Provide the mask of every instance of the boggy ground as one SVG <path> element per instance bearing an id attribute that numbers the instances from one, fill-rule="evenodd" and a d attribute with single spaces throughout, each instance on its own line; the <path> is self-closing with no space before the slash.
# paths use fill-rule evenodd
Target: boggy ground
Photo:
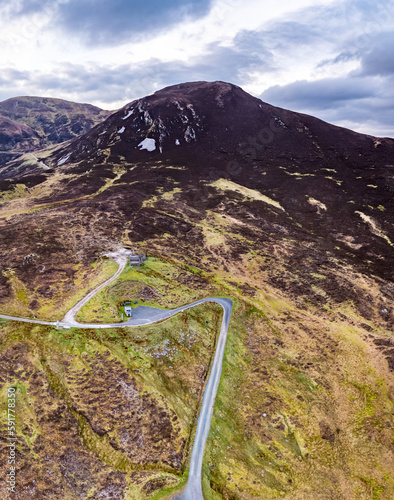
<path id="1" fill-rule="evenodd" d="M 17 463 L 17 498 L 49 499 L 68 498 L 144 498 L 183 484 L 188 450 L 205 379 L 209 368 L 220 318 L 218 307 L 205 305 L 159 325 L 134 329 L 97 331 L 76 329 L 59 331 L 48 328 L 3 322 L 1 326 L 2 346 L 1 352 L 2 456 L 6 456 L 7 432 L 5 415 L 7 387 L 17 387 L 16 421 L 18 442 Z M 1 498 L 15 498 L 7 494 L 6 483 L 1 484 Z M 3 461 L 1 467 L 3 478 L 7 471 L 7 462 Z"/>
<path id="2" fill-rule="evenodd" d="M 227 179 L 189 183 L 184 169 L 163 164 L 131 165 L 97 165 L 94 171 L 59 171 L 52 177 L 4 185 L 0 216 L 1 232 L 0 312 L 60 319 L 69 305 L 114 271 L 113 264 L 99 256 L 119 244 L 135 248 L 151 257 L 144 268 L 130 270 L 80 312 L 82 317 L 94 320 L 119 319 L 119 304 L 129 297 L 140 304 L 173 307 L 204 296 L 227 295 L 235 299 L 219 393 L 204 462 L 204 490 L 206 498 L 321 500 L 390 500 L 393 496 L 393 308 L 391 207 L 386 201 L 380 206 L 376 188 L 371 188 L 369 205 L 362 208 L 363 198 L 357 194 L 353 215 L 337 217 L 335 201 L 342 186 L 326 178 L 327 191 L 318 192 L 307 176 L 281 173 L 301 186 L 290 198 L 274 196 L 275 190 L 264 195 Z M 18 411 L 23 418 L 18 429 L 20 441 L 21 486 L 35 489 L 37 498 L 62 498 L 53 478 L 74 498 L 150 498 L 183 484 L 191 435 L 221 313 L 206 306 L 161 324 L 132 331 L 57 331 L 8 323 L 2 327 L 3 380 L 9 383 L 20 383 L 19 408 L 34 408 L 34 420 L 29 411 Z M 123 412 L 118 393 L 128 395 L 141 413 Z M 142 437 L 144 445 L 140 455 L 135 454 L 135 443 Z M 153 175 L 149 182 L 141 177 L 143 169 Z M 355 210 L 371 216 L 368 223 Z M 274 174 L 267 168 L 266 183 Z M 35 371 L 40 384 L 33 385 Z M 40 399 L 31 392 L 40 389 Z"/>
<path id="3" fill-rule="evenodd" d="M 206 498 L 249 499 L 255 498 L 319 499 L 388 499 L 393 496 L 394 486 L 392 473 L 394 461 L 393 433 L 394 395 L 392 356 L 394 344 L 392 336 L 383 328 L 375 328 L 351 307 L 330 309 L 327 313 L 312 306 L 303 311 L 290 302 L 277 298 L 269 304 L 250 303 L 235 316 L 225 355 L 224 370 L 204 461 Z M 380 352 L 375 345 L 384 344 L 386 351 Z"/>

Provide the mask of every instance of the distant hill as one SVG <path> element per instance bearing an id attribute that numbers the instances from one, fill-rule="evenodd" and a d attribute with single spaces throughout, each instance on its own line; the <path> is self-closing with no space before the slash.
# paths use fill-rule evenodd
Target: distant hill
<path id="1" fill-rule="evenodd" d="M 0 102 L 0 151 L 26 152 L 46 147 L 72 139 L 86 132 L 109 116 L 109 112 L 89 104 L 81 104 L 58 99 L 42 97 L 17 97 Z"/>
<path id="2" fill-rule="evenodd" d="M 30 127 L 23 123 L 2 115 L 0 113 L 0 149 L 4 151 L 22 151 L 26 149 L 32 149 L 39 147 L 40 141 L 36 132 Z"/>

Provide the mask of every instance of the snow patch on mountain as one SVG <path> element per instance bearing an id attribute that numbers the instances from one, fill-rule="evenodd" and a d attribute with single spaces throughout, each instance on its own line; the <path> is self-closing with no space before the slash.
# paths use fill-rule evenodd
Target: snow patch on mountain
<path id="1" fill-rule="evenodd" d="M 287 128 L 287 127 L 283 121 L 277 116 L 275 116 L 273 117 L 277 125 L 278 125 L 283 128 Z"/>
<path id="2" fill-rule="evenodd" d="M 130 109 L 127 114 L 127 116 L 126 114 L 123 118 L 122 116 L 122 120 L 126 120 L 128 118 L 134 113 L 134 109 Z"/>
<path id="3" fill-rule="evenodd" d="M 187 104 L 187 107 L 191 112 L 194 119 L 198 119 L 199 118 L 195 110 L 194 109 L 192 104 L 190 103 L 191 104 Z"/>
<path id="4" fill-rule="evenodd" d="M 189 143 L 194 140 L 196 140 L 196 135 L 194 129 L 189 125 L 186 130 L 184 136 L 185 140 Z"/>
<path id="5" fill-rule="evenodd" d="M 156 150 L 156 143 L 155 139 L 149 138 L 145 138 L 142 142 L 138 144 L 138 146 L 140 149 L 141 150 L 146 150 L 150 152 Z"/>
<path id="6" fill-rule="evenodd" d="M 71 153 L 69 153 L 67 154 L 58 160 L 57 165 L 60 166 L 66 163 L 69 159 L 71 155 Z"/>
<path id="7" fill-rule="evenodd" d="M 178 110 L 183 111 L 184 109 L 176 99 L 174 102 Z"/>
<path id="8" fill-rule="evenodd" d="M 156 127 L 159 132 L 159 141 L 160 145 L 162 145 L 165 139 L 169 134 L 165 125 L 161 118 L 160 117 L 157 119 L 156 126 Z"/>
<path id="9" fill-rule="evenodd" d="M 148 111 L 144 111 L 144 118 L 146 125 L 152 126 L 151 125 L 153 124 L 153 120 L 150 115 Z"/>

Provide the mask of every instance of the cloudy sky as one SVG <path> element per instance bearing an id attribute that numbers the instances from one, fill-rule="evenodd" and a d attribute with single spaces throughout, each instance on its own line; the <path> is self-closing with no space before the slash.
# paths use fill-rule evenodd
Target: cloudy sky
<path id="1" fill-rule="evenodd" d="M 94 104 L 107 109 L 116 109 L 130 101 L 166 86 L 186 81 L 205 80 L 225 80 L 239 85 L 252 94 L 271 104 L 310 114 L 331 122 L 373 135 L 394 137 L 394 6 L 391 0 L 196 0 L 0 0 L 0 100 L 21 95 L 47 96 Z"/>

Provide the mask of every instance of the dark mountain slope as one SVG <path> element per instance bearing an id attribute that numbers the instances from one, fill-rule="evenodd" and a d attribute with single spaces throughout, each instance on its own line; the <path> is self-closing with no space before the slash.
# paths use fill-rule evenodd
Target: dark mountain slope
<path id="1" fill-rule="evenodd" d="M 387 159 L 393 152 L 393 140 L 381 140 L 377 142 L 374 138 L 331 125 L 312 117 L 274 107 L 251 96 L 238 87 L 222 82 L 197 82 L 169 87 L 145 98 L 130 103 L 72 145 L 67 151 L 70 155 L 69 162 L 87 159 L 90 151 L 95 158 L 104 148 L 111 147 L 112 155 L 121 154 L 129 161 L 138 161 L 157 156 L 161 161 L 193 159 L 200 154 L 212 162 L 222 165 L 225 159 L 248 159 L 258 162 L 277 161 L 286 166 L 303 162 L 303 168 L 335 161 L 348 161 L 354 166 L 363 165 L 372 158 Z M 143 158 L 139 153 L 141 149 L 145 151 Z M 146 154 L 147 149 L 152 149 L 151 155 Z M 141 145 L 146 138 L 150 140 Z"/>
<path id="2" fill-rule="evenodd" d="M 331 125 L 312 117 L 271 106 L 249 95 L 238 87 L 222 82 L 197 82 L 170 87 L 127 105 L 89 132 L 58 152 L 50 161 L 53 166 L 82 176 L 75 185 L 78 195 L 86 192 L 111 165 L 135 165 L 123 175 L 123 182 L 137 183 L 141 193 L 154 193 L 166 183 L 180 188 L 187 202 L 198 210 L 202 199 L 209 207 L 219 203 L 219 193 L 244 198 L 254 211 L 263 210 L 262 217 L 266 217 L 264 205 L 239 191 L 239 186 L 257 191 L 282 207 L 275 209 L 275 218 L 311 236 L 330 248 L 334 248 L 363 263 L 372 262 L 376 271 L 381 275 L 392 271 L 386 259 L 391 261 L 394 237 L 393 204 L 394 176 L 394 140 L 376 138 Z M 220 185 L 220 178 L 231 182 Z"/>
<path id="3" fill-rule="evenodd" d="M 42 201 L 49 203 L 88 196 L 111 181 L 111 187 L 104 196 L 115 196 L 119 216 L 129 221 L 152 217 L 144 199 L 177 189 L 177 199 L 201 216 L 209 210 L 226 205 L 226 210 L 237 210 L 237 215 L 260 230 L 270 222 L 299 234 L 298 239 L 310 239 L 323 249 L 327 249 L 384 277 L 393 273 L 393 268 L 394 214 L 394 140 L 379 139 L 334 126 L 312 117 L 271 106 L 251 96 L 238 87 L 224 82 L 193 82 L 169 87 L 127 105 L 85 134 L 59 150 L 44 161 L 51 169 L 44 174 L 49 181 L 55 172 L 63 178 Z M 138 221 L 134 227 L 133 238 L 144 240 L 148 234 L 158 236 L 166 231 L 165 224 L 140 226 Z M 24 173 L 31 167 L 23 165 Z"/>

